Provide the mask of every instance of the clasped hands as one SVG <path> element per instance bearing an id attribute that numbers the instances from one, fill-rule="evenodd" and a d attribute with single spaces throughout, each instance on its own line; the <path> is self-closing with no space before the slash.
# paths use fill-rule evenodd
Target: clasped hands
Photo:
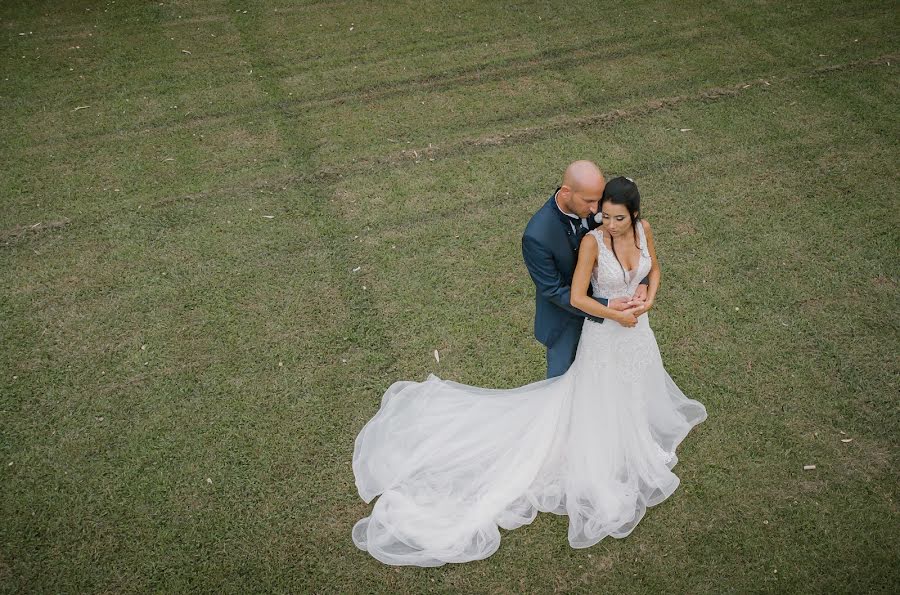
<path id="1" fill-rule="evenodd" d="M 610 317 L 621 325 L 627 327 L 634 327 L 637 323 L 637 318 L 651 309 L 653 303 L 647 299 L 647 286 L 642 284 L 637 289 L 633 295 L 629 298 L 616 298 L 608 301 L 608 308 L 612 309 L 616 311 L 614 315 Z"/>

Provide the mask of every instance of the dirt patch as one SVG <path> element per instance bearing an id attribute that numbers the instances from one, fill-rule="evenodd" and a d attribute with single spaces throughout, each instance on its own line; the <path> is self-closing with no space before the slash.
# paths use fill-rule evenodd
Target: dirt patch
<path id="1" fill-rule="evenodd" d="M 898 54 L 894 53 L 880 56 L 875 58 L 864 60 L 859 60 L 841 64 L 828 65 L 817 68 L 813 71 L 812 75 L 825 74 L 848 69 L 863 66 L 880 65 L 884 64 L 889 65 L 891 61 L 898 62 Z"/>
<path id="2" fill-rule="evenodd" d="M 15 245 L 30 238 L 39 234 L 56 231 L 65 227 L 70 223 L 70 219 L 66 218 L 40 222 L 30 225 L 20 225 L 0 231 L 0 246 L 6 247 Z"/>
<path id="3" fill-rule="evenodd" d="M 692 224 L 679 222 L 681 223 L 675 223 L 674 228 L 676 235 L 694 235 L 696 232 L 696 228 Z"/>

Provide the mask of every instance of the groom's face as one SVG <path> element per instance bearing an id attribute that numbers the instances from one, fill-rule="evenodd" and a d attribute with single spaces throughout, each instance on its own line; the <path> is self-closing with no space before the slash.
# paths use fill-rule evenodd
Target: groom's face
<path id="1" fill-rule="evenodd" d="M 590 217 L 598 212 L 600 199 L 601 199 L 605 185 L 605 181 L 600 181 L 594 185 L 571 192 L 571 199 L 569 205 L 572 212 L 582 218 Z"/>

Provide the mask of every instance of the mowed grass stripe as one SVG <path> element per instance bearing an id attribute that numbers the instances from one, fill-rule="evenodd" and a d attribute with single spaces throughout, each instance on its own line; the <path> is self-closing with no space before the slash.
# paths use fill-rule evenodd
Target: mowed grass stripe
<path id="1" fill-rule="evenodd" d="M 37 283 L 21 291 L 15 310 L 25 314 L 39 293 L 46 300 L 30 329 L 13 335 L 22 349 L 8 353 L 12 364 L 22 366 L 22 353 L 41 353 L 52 340 L 47 361 L 35 363 L 35 371 L 65 367 L 47 378 L 47 386 L 22 372 L 18 385 L 44 398 L 19 402 L 8 413 L 24 406 L 29 419 L 50 421 L 61 435 L 42 449 L 11 435 L 8 443 L 27 449 L 17 457 L 23 471 L 9 493 L 19 503 L 9 513 L 26 523 L 66 518 L 65 508 L 81 513 L 47 534 L 11 524 L 9 530 L 35 535 L 20 551 L 67 551 L 69 564 L 44 580 L 57 588 L 97 588 L 97 580 L 124 588 L 139 576 L 147 587 L 186 588 L 211 584 L 208 577 L 227 566 L 218 555 L 204 555 L 211 545 L 242 553 L 242 562 L 226 574 L 232 581 L 249 569 L 266 574 L 304 557 L 302 552 L 276 554 L 263 547 L 248 551 L 244 540 L 254 530 L 242 520 L 264 511 L 269 520 L 258 528 L 288 536 L 304 530 L 296 516 L 317 507 L 317 490 L 298 490 L 283 481 L 286 476 L 301 477 L 312 486 L 323 464 L 334 460 L 307 447 L 342 433 L 314 420 L 341 420 L 309 398 L 309 388 L 328 384 L 327 366 L 342 354 L 340 322 L 344 309 L 329 280 L 334 266 L 317 264 L 331 252 L 306 225 L 303 209 L 310 201 L 294 193 L 292 201 L 249 195 L 243 200 L 232 194 L 227 205 L 186 203 L 143 215 L 133 212 L 110 229 L 41 247 L 58 262 L 57 275 L 65 274 L 81 290 L 74 294 L 50 276 L 51 296 Z M 99 560 L 110 572 L 71 581 L 78 568 Z M 22 265 L 16 278 L 26 280 L 45 262 L 35 254 L 30 267 Z M 215 489 L 243 494 L 237 509 L 216 495 Z M 30 504 L 50 516 L 28 520 L 17 506 Z M 147 245 L 158 249 L 162 262 L 146 261 L 141 254 Z M 13 562 L 18 576 L 36 578 L 17 555 Z M 277 213 L 280 221 L 262 232 L 262 213 Z M 80 529 L 87 549 L 63 537 Z M 276 510 L 268 509 L 272 496 L 286 489 L 276 500 L 287 500 Z M 83 349 L 79 337 L 94 337 L 96 349 Z M 59 326 L 61 334 L 48 337 L 38 329 Z M 142 545 L 146 535 L 154 535 L 159 548 Z M 48 461 L 72 461 L 65 467 L 47 468 Z M 75 494 L 75 499 L 52 498 L 59 491 Z M 159 569 L 160 559 L 175 560 L 164 572 Z M 203 249 L 226 241 L 227 251 Z M 59 409 L 58 402 L 75 404 L 76 409 Z M 111 472 L 115 468 L 133 469 L 138 474 Z M 128 569 L 116 573 L 113 558 Z M 36 408 L 46 408 L 51 416 L 38 416 Z"/>

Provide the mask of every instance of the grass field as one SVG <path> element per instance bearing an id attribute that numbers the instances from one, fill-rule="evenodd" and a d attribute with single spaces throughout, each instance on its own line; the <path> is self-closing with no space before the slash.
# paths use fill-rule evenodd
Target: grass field
<path id="1" fill-rule="evenodd" d="M 0 6 L 3 177 L 0 181 L 0 367 L 0 585 L 4 592 L 670 592 L 896 592 L 900 587 L 898 500 L 898 324 L 900 13 L 892 1 L 716 2 L 309 2 L 271 1 L 51 2 L 18 0 Z M 566 542 L 566 518 L 543 514 L 530 526 L 505 534 L 499 552 L 486 561 L 428 569 L 386 567 L 353 547 L 349 530 L 369 509 L 355 492 L 350 462 L 355 437 L 392 381 L 438 376 L 472 384 L 509 388 L 543 378 L 544 350 L 532 337 L 533 288 L 518 251 L 523 224 L 555 188 L 568 161 L 593 158 L 609 174 L 635 177 L 655 232 L 664 281 L 652 319 L 666 366 L 685 393 L 707 405 L 710 416 L 679 448 L 680 490 L 646 516 L 631 537 L 573 551 Z"/>

